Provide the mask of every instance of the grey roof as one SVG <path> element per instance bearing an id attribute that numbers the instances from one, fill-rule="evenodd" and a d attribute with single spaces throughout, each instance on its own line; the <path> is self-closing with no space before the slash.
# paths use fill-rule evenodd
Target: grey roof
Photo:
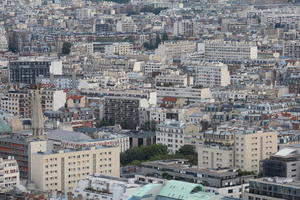
<path id="1" fill-rule="evenodd" d="M 65 141 L 86 141 L 91 140 L 93 139 L 83 133 L 70 131 L 62 130 L 56 129 L 58 130 L 48 131 L 47 134 L 48 139 L 52 140 Z"/>

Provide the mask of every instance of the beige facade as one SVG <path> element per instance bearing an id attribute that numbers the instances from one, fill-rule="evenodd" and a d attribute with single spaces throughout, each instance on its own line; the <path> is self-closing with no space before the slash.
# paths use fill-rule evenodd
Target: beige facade
<path id="1" fill-rule="evenodd" d="M 20 184 L 20 175 L 18 166 L 17 162 L 14 158 L 9 156 L 8 159 L 6 159 L 0 158 L 0 191 L 1 193 L 11 191 L 15 186 Z"/>
<path id="2" fill-rule="evenodd" d="M 202 167 L 213 168 L 219 168 L 228 167 L 233 168 L 240 169 L 244 171 L 249 171 L 257 173 L 259 172 L 259 161 L 267 158 L 271 155 L 277 152 L 277 132 L 271 131 L 267 132 L 259 131 L 247 132 L 236 132 L 231 135 L 227 135 L 224 138 L 224 142 L 220 141 L 220 137 L 217 138 L 218 145 L 216 145 L 216 141 L 210 141 L 212 135 L 208 138 L 204 135 L 198 139 L 193 144 L 197 146 L 198 150 L 198 166 Z M 225 138 L 233 138 L 233 143 L 228 142 Z M 207 145 L 203 145 L 205 141 Z"/>
<path id="3" fill-rule="evenodd" d="M 198 147 L 198 166 L 208 168 L 233 168 L 233 161 L 234 157 L 233 153 L 233 149 L 230 147 L 215 145 L 217 146 L 206 146 L 202 145 Z"/>
<path id="4" fill-rule="evenodd" d="M 41 191 L 61 191 L 66 193 L 72 191 L 73 189 L 78 183 L 81 180 L 92 174 L 100 174 L 118 177 L 120 176 L 120 152 L 119 147 L 102 147 L 92 147 L 85 149 L 75 151 L 67 150 L 63 150 L 55 152 L 45 153 L 36 153 L 32 155 L 31 163 L 31 180 L 35 182 L 38 187 Z"/>

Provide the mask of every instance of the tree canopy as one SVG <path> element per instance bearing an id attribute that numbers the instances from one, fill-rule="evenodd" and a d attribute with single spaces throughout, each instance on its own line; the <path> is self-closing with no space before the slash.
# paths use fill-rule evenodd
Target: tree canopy
<path id="1" fill-rule="evenodd" d="M 67 42 L 64 42 L 62 48 L 62 54 L 67 55 L 69 55 L 71 51 L 71 43 Z"/>

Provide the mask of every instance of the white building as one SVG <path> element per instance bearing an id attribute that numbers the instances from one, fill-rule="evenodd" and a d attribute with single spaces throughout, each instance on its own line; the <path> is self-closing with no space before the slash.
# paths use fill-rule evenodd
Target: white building
<path id="1" fill-rule="evenodd" d="M 184 99 L 185 103 L 188 104 L 199 103 L 204 101 L 205 100 L 213 98 L 211 92 L 209 88 L 203 88 L 183 87 L 164 87 L 158 86 L 156 87 L 157 93 L 158 102 L 160 102 L 162 101 L 164 97 L 174 97 L 178 99 Z"/>
<path id="2" fill-rule="evenodd" d="M 117 32 L 128 33 L 132 33 L 137 32 L 137 26 L 133 21 L 131 18 L 132 17 L 128 17 L 126 18 L 125 18 L 117 22 L 116 26 L 116 30 Z"/>
<path id="3" fill-rule="evenodd" d="M 175 59 L 179 59 L 196 51 L 197 47 L 196 42 L 192 41 L 185 40 L 183 41 L 174 41 L 161 43 L 155 51 L 154 59 L 156 60 L 160 60 L 162 62 L 172 62 L 174 58 Z"/>
<path id="4" fill-rule="evenodd" d="M 126 42 L 121 42 L 119 43 L 114 43 L 111 45 L 107 45 L 103 48 L 105 48 L 105 54 L 108 55 L 114 55 L 112 54 L 121 55 L 132 55 L 133 53 L 133 44 Z"/>
<path id="5" fill-rule="evenodd" d="M 192 76 L 194 77 L 194 85 L 200 85 L 205 87 L 226 86 L 230 85 L 230 74 L 227 65 L 222 63 L 215 63 L 207 62 L 196 60 L 187 60 L 183 62 L 183 65 L 187 66 L 192 72 Z"/>
<path id="6" fill-rule="evenodd" d="M 0 189 L 1 193 L 11 191 L 15 186 L 20 184 L 20 177 L 19 168 L 17 162 L 14 158 L 9 156 L 8 159 L 6 159 L 0 158 Z"/>
<path id="7" fill-rule="evenodd" d="M 146 75 L 150 75 L 154 72 L 160 72 L 167 67 L 165 66 L 167 65 L 165 65 L 158 61 L 152 60 L 154 61 L 149 61 L 143 65 L 144 74 Z"/>
<path id="8" fill-rule="evenodd" d="M 118 178 L 114 177 L 96 174 L 92 176 L 89 176 L 85 179 L 81 180 L 78 184 L 73 190 L 73 194 L 77 197 L 81 195 L 83 199 L 90 200 L 95 200 L 93 199 L 102 200 L 123 200 L 128 198 L 135 192 L 142 187 L 140 186 L 142 185 L 133 183 L 133 180 L 127 179 Z"/>
<path id="9" fill-rule="evenodd" d="M 195 132 L 199 131 L 199 127 L 195 125 L 182 123 L 181 122 L 171 121 L 167 121 L 164 123 L 158 124 L 156 128 L 156 143 L 166 145 L 171 153 L 176 153 L 184 144 L 184 134 Z"/>
<path id="10" fill-rule="evenodd" d="M 257 59 L 257 57 L 258 53 L 256 44 L 249 43 L 245 42 L 227 42 L 219 40 L 214 40 L 210 41 L 207 41 L 198 45 L 198 51 L 202 52 L 204 48 L 204 54 L 206 59 L 210 59 L 222 61 L 223 60 L 242 60 L 247 59 L 245 60 Z"/>
<path id="11" fill-rule="evenodd" d="M 6 31 L 4 27 L 2 26 L 0 26 L 0 52 L 4 52 L 8 51 L 8 40 Z"/>

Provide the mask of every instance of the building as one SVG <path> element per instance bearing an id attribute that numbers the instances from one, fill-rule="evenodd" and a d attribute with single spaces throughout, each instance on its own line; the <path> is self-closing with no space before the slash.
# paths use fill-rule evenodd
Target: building
<path id="1" fill-rule="evenodd" d="M 154 59 L 157 60 L 161 61 L 163 63 L 169 63 L 174 61 L 172 60 L 178 60 L 182 58 L 182 57 L 190 54 L 196 51 L 196 46 L 197 48 L 196 42 L 192 41 L 170 41 L 172 42 L 167 42 L 161 43 L 155 51 Z"/>
<path id="2" fill-rule="evenodd" d="M 179 36 L 194 37 L 196 34 L 196 23 L 194 21 L 190 20 L 177 20 L 179 21 L 175 21 L 173 27 L 173 35 L 175 36 Z"/>
<path id="3" fill-rule="evenodd" d="M 39 76 L 50 77 L 50 74 L 57 75 L 62 75 L 62 61 L 47 61 L 42 59 L 40 60 L 25 60 L 11 61 L 9 65 L 10 81 L 10 83 L 15 84 L 36 84 L 37 82 L 36 78 Z"/>
<path id="4" fill-rule="evenodd" d="M 138 126 L 139 122 L 139 107 L 140 109 L 142 103 L 144 99 L 137 98 L 131 97 L 105 97 L 104 116 L 105 119 L 113 124 L 119 124 L 125 129 L 134 129 Z"/>
<path id="5" fill-rule="evenodd" d="M 300 176 L 299 172 L 300 168 L 300 155 L 299 148 L 288 147 L 282 149 L 275 154 L 271 156 L 267 159 L 261 161 L 261 174 L 265 177 L 281 177 L 290 178 L 294 180 L 300 180 Z"/>
<path id="6" fill-rule="evenodd" d="M 6 159 L 0 158 L 0 177 L 1 175 L 0 182 L 0 192 L 3 193 L 11 191 L 14 187 L 20 184 L 20 175 L 17 161 L 12 157 L 10 156 Z"/>
<path id="7" fill-rule="evenodd" d="M 173 86 L 175 87 L 169 86 L 171 87 L 161 86 L 157 86 L 156 89 L 157 93 L 158 103 L 161 103 L 164 97 L 173 97 L 177 99 L 183 99 L 185 105 L 186 104 L 190 104 L 199 103 L 211 98 L 213 97 L 209 88 L 193 87 Z"/>
<path id="8" fill-rule="evenodd" d="M 198 126 L 191 124 L 185 124 L 181 122 L 171 121 L 167 121 L 164 123 L 158 124 L 156 127 L 156 143 L 158 144 L 162 144 L 167 146 L 170 153 L 175 153 L 185 144 L 184 141 L 184 135 L 189 133 L 192 132 L 198 132 L 200 131 Z"/>
<path id="9" fill-rule="evenodd" d="M 8 39 L 6 31 L 4 27 L 2 26 L 0 26 L 0 52 L 7 52 L 8 50 Z"/>
<path id="10" fill-rule="evenodd" d="M 233 131 L 230 133 L 222 132 L 218 131 L 214 134 L 204 134 L 201 139 L 194 143 L 198 149 L 198 166 L 207 168 L 214 167 L 218 168 L 221 167 L 228 167 L 256 173 L 259 173 L 260 161 L 270 157 L 273 154 L 277 152 L 277 132 L 271 131 L 257 131 L 248 129 L 250 130 L 245 130 Z"/>
<path id="11" fill-rule="evenodd" d="M 289 200 L 295 200 L 299 199 L 300 195 L 300 182 L 296 181 L 293 181 L 292 179 L 275 177 L 273 178 L 262 178 L 251 180 L 249 182 L 249 192 L 244 193 L 243 199 L 248 200 L 280 200 L 284 199 Z"/>
<path id="12" fill-rule="evenodd" d="M 213 40 L 211 41 L 207 41 L 204 43 L 199 44 L 198 49 L 198 51 L 203 51 L 204 49 L 204 56 L 206 59 L 210 59 L 218 61 L 235 60 L 239 61 L 242 60 L 248 60 L 257 59 L 257 46 L 254 44 L 243 42 L 228 42 L 217 40 Z"/>
<path id="13" fill-rule="evenodd" d="M 154 61 L 149 61 L 144 64 L 143 66 L 143 70 L 145 75 L 151 75 L 152 77 L 153 73 L 157 73 L 157 74 L 161 72 L 162 70 L 166 68 L 166 65 L 165 65 L 158 61 L 156 61 L 152 60 Z"/>
<path id="14" fill-rule="evenodd" d="M 123 200 L 129 198 L 134 192 L 138 192 L 136 191 L 141 188 L 141 184 L 136 184 L 133 180 L 129 179 L 119 178 L 110 176 L 106 176 L 98 174 L 94 174 L 89 176 L 83 180 L 79 181 L 78 185 L 73 189 L 73 193 L 76 198 L 80 195 L 85 199 L 90 200 L 98 199 L 99 200 L 105 200 L 109 199 L 116 200 Z"/>
<path id="15" fill-rule="evenodd" d="M 0 137 L 0 157 L 6 158 L 10 156 L 14 157 L 17 161 L 19 167 L 20 173 L 20 177 L 24 179 L 29 179 L 31 170 L 31 158 L 33 153 L 40 152 L 44 152 L 52 149 L 51 144 L 45 139 L 46 137 L 44 131 L 44 122 L 41 103 L 40 92 L 39 90 L 34 90 L 32 98 L 32 105 L 34 105 L 32 108 L 32 135 L 27 136 L 20 134 L 12 134 L 6 137 Z"/>
<path id="16" fill-rule="evenodd" d="M 222 86 L 222 87 L 230 85 L 230 74 L 227 65 L 222 63 L 215 63 L 207 62 L 196 60 L 188 60 L 184 62 L 183 61 L 183 65 L 187 67 L 190 72 L 191 76 L 193 76 L 194 81 L 194 85 L 199 85 L 205 87 L 213 87 Z"/>
<path id="17" fill-rule="evenodd" d="M 173 200 L 190 200 L 194 199 L 209 200 L 221 200 L 224 198 L 220 195 L 215 195 L 214 193 L 206 192 L 203 186 L 199 184 L 183 182 L 184 181 L 171 180 L 169 181 L 164 182 L 166 183 L 156 183 L 148 184 L 143 187 L 139 190 L 131 197 L 126 200 L 140 200 L 145 199 L 154 200 L 166 200 L 164 199 Z"/>
<path id="18" fill-rule="evenodd" d="M 120 177 L 120 152 L 119 147 L 112 147 L 98 146 L 96 147 L 85 148 L 74 150 L 64 150 L 43 152 L 39 152 L 32 154 L 32 158 L 30 163 L 31 169 L 31 180 L 35 182 L 39 189 L 43 191 L 60 191 L 65 193 L 73 191 L 73 189 L 79 182 L 81 180 L 85 178 L 89 175 L 97 173 L 111 176 Z"/>
<path id="19" fill-rule="evenodd" d="M 32 107 L 33 105 L 31 101 L 32 97 L 32 90 L 18 90 L 16 91 L 9 91 L 4 95 L 6 96 L 1 97 L 0 104 L 0 106 L 1 110 L 5 111 L 11 114 L 17 115 L 23 117 L 27 117 L 27 118 L 31 117 L 31 113 Z M 60 108 L 63 107 L 66 101 L 66 93 L 62 90 L 43 89 L 41 93 L 41 102 L 43 111 L 56 111 Z"/>
<path id="20" fill-rule="evenodd" d="M 293 41 L 285 41 L 284 44 L 283 55 L 289 58 L 295 59 L 299 59 L 300 57 L 300 42 L 296 40 L 291 40 Z"/>
<path id="21" fill-rule="evenodd" d="M 106 49 L 104 50 L 106 55 L 132 55 L 133 53 L 133 44 L 128 42 L 121 42 L 119 43 L 114 43 L 110 45 L 106 45 L 104 48 Z"/>
<path id="22" fill-rule="evenodd" d="M 233 163 L 234 157 L 234 152 L 232 147 L 230 146 L 226 146 L 215 144 L 213 145 L 199 145 L 198 148 L 198 166 L 210 168 L 214 169 L 221 168 L 232 168 L 234 167 Z"/>

